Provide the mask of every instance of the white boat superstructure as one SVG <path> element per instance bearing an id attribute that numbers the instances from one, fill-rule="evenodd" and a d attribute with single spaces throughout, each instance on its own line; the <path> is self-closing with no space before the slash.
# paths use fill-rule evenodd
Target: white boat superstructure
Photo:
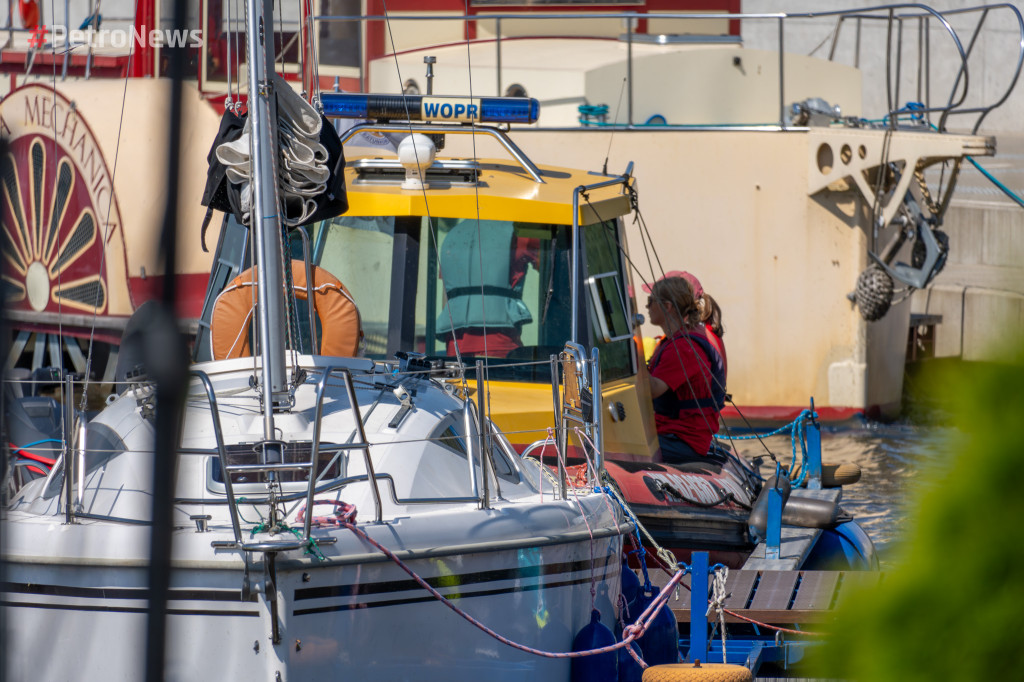
<path id="1" fill-rule="evenodd" d="M 520 458 L 496 430 L 484 429 L 463 383 L 435 372 L 398 372 L 394 364 L 290 354 L 294 406 L 275 415 L 283 446 L 282 462 L 266 462 L 260 395 L 249 379 L 260 369 L 252 357 L 194 365 L 175 484 L 172 580 L 168 608 L 168 679 L 307 679 L 322 673 L 393 679 L 568 679 L 569 660 L 535 657 L 491 638 L 442 605 L 391 560 L 346 525 L 338 510 L 355 506 L 357 528 L 395 554 L 458 607 L 518 643 L 549 651 L 567 651 L 594 607 L 612 624 L 619 587 L 622 518 L 616 506 L 591 489 L 560 496 L 557 482 L 534 461 Z M 85 448 L 73 448 L 49 475 L 25 486 L 11 503 L 4 526 L 7 563 L 7 644 L 9 679 L 141 679 L 145 648 L 153 438 L 152 386 L 138 381 L 85 427 Z M 53 655 L 53 641 L 76 643 L 59 656 Z"/>

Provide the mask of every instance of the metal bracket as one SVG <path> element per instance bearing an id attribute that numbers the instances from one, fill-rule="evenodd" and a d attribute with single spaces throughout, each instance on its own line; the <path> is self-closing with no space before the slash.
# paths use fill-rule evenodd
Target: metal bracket
<path id="1" fill-rule="evenodd" d="M 925 288 L 944 267 L 948 250 L 939 244 L 932 226 L 924 216 L 912 195 L 908 192 L 903 201 L 903 208 L 914 223 L 917 238 L 925 247 L 925 258 L 920 268 L 902 262 L 890 266 L 886 261 L 892 259 L 906 237 L 900 237 L 892 248 L 886 248 L 890 253 L 879 256 L 869 250 L 868 255 L 894 279 L 908 286 L 920 289 Z"/>

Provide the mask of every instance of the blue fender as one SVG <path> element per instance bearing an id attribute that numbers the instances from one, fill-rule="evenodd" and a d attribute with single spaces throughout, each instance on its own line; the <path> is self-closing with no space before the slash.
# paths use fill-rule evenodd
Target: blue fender
<path id="1" fill-rule="evenodd" d="M 612 651 L 604 653 L 571 659 L 571 682 L 617 682 L 618 674 L 618 659 L 617 652 Z M 600 612 L 595 608 L 591 615 L 591 622 L 576 635 L 573 642 L 573 652 L 591 650 L 613 645 L 617 642 L 611 630 L 600 622 Z"/>
<path id="2" fill-rule="evenodd" d="M 850 521 L 822 531 L 805 564 L 802 568 L 808 570 L 879 570 L 879 562 L 871 539 L 856 521 Z"/>

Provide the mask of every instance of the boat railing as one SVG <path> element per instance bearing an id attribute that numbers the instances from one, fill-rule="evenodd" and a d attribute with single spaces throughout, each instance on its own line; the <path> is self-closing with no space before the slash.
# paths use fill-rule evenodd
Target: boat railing
<path id="1" fill-rule="evenodd" d="M 308 460 L 292 462 L 271 461 L 267 454 L 272 448 L 263 448 L 262 462 L 252 464 L 233 464 L 229 461 L 221 427 L 216 395 L 212 382 L 204 372 L 192 371 L 192 377 L 199 380 L 205 392 L 214 426 L 215 442 L 222 472 L 234 537 L 234 546 L 247 551 L 283 551 L 307 546 L 311 536 L 314 500 L 317 487 L 316 465 L 319 460 L 324 399 L 329 378 L 333 376 L 341 377 L 351 407 L 357 435 L 355 442 L 331 446 L 338 450 L 361 450 L 375 506 L 375 520 L 382 523 L 383 513 L 380 493 L 353 384 L 350 370 L 346 367 L 328 366 L 323 369 L 316 386 L 316 401 L 314 409 L 313 434 Z M 264 474 L 270 477 L 287 470 L 301 470 L 307 473 L 307 488 L 304 494 L 307 512 L 304 516 L 302 533 L 293 539 L 251 542 L 244 541 L 237 507 L 239 503 L 233 487 L 232 474 L 243 472 L 250 474 Z M 271 493 L 267 502 L 273 507 L 278 498 Z"/>
<path id="2" fill-rule="evenodd" d="M 656 36 L 638 32 L 639 22 L 659 21 L 659 27 L 670 21 L 773 23 L 778 60 L 778 119 L 773 123 L 755 122 L 742 127 L 775 128 L 792 127 L 786 92 L 786 33 L 795 23 L 834 18 L 836 23 L 829 39 L 829 60 L 838 61 L 841 29 L 852 22 L 856 28 L 852 67 L 861 68 L 863 35 L 862 26 L 867 22 L 884 24 L 887 35 L 884 48 L 886 112 L 880 120 L 894 127 L 900 116 L 913 116 L 916 122 L 937 120 L 935 127 L 944 133 L 949 116 L 973 114 L 978 115 L 972 131 L 977 132 L 983 119 L 1006 100 L 1016 84 L 1024 61 L 1024 22 L 1018 9 L 1009 3 L 958 9 L 940 12 L 925 5 L 908 3 L 844 10 L 797 13 L 654 13 L 616 12 L 599 14 L 572 12 L 445 15 L 405 14 L 399 16 L 318 14 L 310 16 L 314 35 L 319 35 L 319 24 L 335 22 L 357 22 L 362 25 L 377 22 L 464 22 L 467 36 L 478 22 L 494 22 L 493 37 L 470 39 L 471 43 L 494 43 L 494 67 L 497 95 L 504 96 L 503 44 L 512 38 L 502 33 L 502 22 L 562 22 L 559 26 L 572 25 L 574 35 L 585 37 L 577 28 L 582 21 L 620 21 L 626 29 L 619 39 L 627 43 L 625 88 L 626 128 L 641 125 L 634 118 L 634 63 L 633 44 L 641 42 L 670 43 L 675 37 L 691 42 L 721 43 L 722 36 Z M 1013 66 L 1006 89 L 984 103 L 966 105 L 969 89 L 969 61 L 981 31 L 992 26 L 987 20 L 996 12 L 1009 12 L 1018 34 L 1016 59 L 999 62 Z M 907 27 L 917 25 L 919 34 L 914 95 L 917 99 L 910 108 L 900 105 L 901 82 L 911 67 L 905 63 L 904 37 Z M 966 49 L 948 17 L 973 16 L 977 18 Z M 934 51 L 930 34 L 933 28 L 941 36 L 946 52 L 940 55 Z M 366 92 L 366 65 L 358 68 L 359 90 Z M 687 129 L 721 128 L 720 123 L 686 125 Z M 953 80 L 946 90 L 933 81 L 940 76 Z M 953 63 L 940 74 L 935 73 L 933 63 Z M 421 44 L 401 49 L 427 49 L 429 45 Z M 552 32 L 536 31 L 536 37 L 550 36 Z M 673 129 L 673 125 L 657 125 L 653 129 Z M 519 32 L 514 38 L 519 39 L 531 36 Z"/>
<path id="3" fill-rule="evenodd" d="M 489 480 L 493 479 L 494 466 L 489 457 L 491 432 L 485 426 L 483 397 L 487 394 L 482 368 L 478 367 L 477 405 L 467 399 L 463 416 L 467 439 L 467 456 L 471 494 L 463 496 L 444 496 L 425 498 L 402 498 L 398 496 L 394 479 L 390 473 L 375 471 L 351 372 L 348 367 L 328 366 L 317 369 L 316 396 L 313 419 L 313 431 L 308 460 L 296 462 L 263 462 L 252 464 L 232 464 L 229 460 L 220 421 L 217 397 L 212 382 L 203 371 L 193 371 L 192 375 L 202 386 L 214 426 L 216 453 L 220 463 L 235 541 L 228 545 L 248 551 L 282 551 L 306 546 L 311 536 L 313 513 L 304 514 L 302 532 L 293 539 L 282 541 L 248 542 L 244 540 L 237 507 L 241 502 L 232 485 L 232 473 L 267 474 L 300 469 L 309 473 L 306 491 L 269 494 L 262 497 L 247 494 L 244 505 L 297 502 L 305 502 L 305 509 L 313 509 L 315 495 L 341 489 L 356 482 L 368 482 L 374 502 L 376 523 L 384 521 L 380 481 L 387 483 L 390 500 L 396 505 L 446 504 L 474 502 L 485 508 L 490 505 Z M 322 442 L 322 422 L 325 398 L 330 380 L 340 376 L 352 412 L 355 438 L 351 442 L 324 446 Z M 333 452 L 358 450 L 362 452 L 366 474 L 322 481 L 315 470 L 322 447 L 328 447 Z M 180 454 L 209 454 L 209 450 L 179 448 Z M 199 500 L 177 499 L 179 503 L 210 503 L 208 499 Z M 475 472 L 479 470 L 482 474 L 482 491 Z"/>
<path id="4" fill-rule="evenodd" d="M 859 67 L 862 42 L 862 29 L 864 22 L 884 21 L 887 25 L 886 76 L 886 88 L 889 116 L 893 121 L 900 112 L 901 66 L 905 35 L 916 28 L 917 70 L 912 87 L 919 103 L 931 101 L 932 66 L 930 56 L 930 37 L 932 24 L 937 21 L 949 35 L 957 40 L 962 57 L 945 104 L 931 107 L 916 108 L 908 112 L 914 115 L 940 113 L 936 128 L 945 131 L 948 116 L 978 115 L 971 132 L 976 134 L 986 116 L 1004 103 L 1014 89 L 1024 64 L 1024 20 L 1019 9 L 1010 3 L 1001 3 L 945 10 L 940 13 L 923 5 L 914 4 L 885 6 L 845 12 L 817 12 L 806 15 L 819 17 L 836 16 L 835 26 L 829 41 L 829 61 L 835 60 L 843 28 L 850 23 L 854 24 L 854 66 Z M 1014 65 L 1005 90 L 997 91 L 995 98 L 987 103 L 974 106 L 963 106 L 967 93 L 968 73 L 967 66 L 983 29 L 991 27 L 990 17 L 1008 14 L 1017 31 L 1017 59 L 1003 62 Z M 950 21 L 952 17 L 968 17 L 974 19 L 974 25 L 966 30 L 971 34 L 965 48 L 961 43 Z M 892 66 L 895 51 L 895 77 Z"/>
<path id="5" fill-rule="evenodd" d="M 545 183 L 538 168 L 529 158 L 509 137 L 504 131 L 490 126 L 478 126 L 468 127 L 457 125 L 419 124 L 390 124 L 364 123 L 353 126 L 342 135 L 342 145 L 360 131 L 369 131 L 381 133 L 421 133 L 430 135 L 445 134 L 470 135 L 481 134 L 493 137 L 512 157 L 534 181 L 541 184 Z M 328 102 L 332 93 L 323 93 L 322 98 Z"/>

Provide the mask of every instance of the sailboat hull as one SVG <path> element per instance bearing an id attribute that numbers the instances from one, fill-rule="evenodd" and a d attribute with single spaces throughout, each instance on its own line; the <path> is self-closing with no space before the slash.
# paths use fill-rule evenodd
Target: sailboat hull
<path id="1" fill-rule="evenodd" d="M 297 551 L 280 554 L 272 561 L 275 589 L 268 587 L 269 559 L 250 560 L 249 570 L 236 550 L 215 550 L 210 542 L 229 539 L 224 533 L 181 530 L 175 534 L 175 569 L 173 573 L 168 608 L 168 680 L 227 679 L 304 680 L 320 674 L 345 675 L 353 679 L 433 680 L 490 679 L 503 680 L 568 679 L 570 660 L 546 658 L 519 651 L 487 635 L 441 603 L 391 561 L 343 527 L 320 533 L 323 561 Z M 88 521 L 66 527 L 60 517 L 30 519 L 26 516 L 5 529 L 10 542 L 5 593 L 8 679 L 137 680 L 143 676 L 148 599 L 146 558 L 137 551 L 148 546 L 149 528 Z M 398 550 L 410 568 L 468 614 L 512 641 L 547 651 L 565 652 L 595 606 L 611 626 L 618 594 L 621 540 L 614 519 L 601 517 L 602 506 L 593 505 L 592 531 L 555 533 L 546 538 L 528 537 L 511 530 L 513 515 L 495 509 L 481 522 L 481 510 L 439 514 L 434 533 L 421 533 L 425 524 L 401 521 L 365 527 L 375 539 Z M 50 542 L 93 548 L 92 552 L 56 560 L 46 547 Z M 565 502 L 537 506 L 535 513 L 547 517 L 565 510 Z M 63 642 L 75 655 L 58 654 Z M 415 538 L 415 549 L 406 545 L 404 538 Z"/>

